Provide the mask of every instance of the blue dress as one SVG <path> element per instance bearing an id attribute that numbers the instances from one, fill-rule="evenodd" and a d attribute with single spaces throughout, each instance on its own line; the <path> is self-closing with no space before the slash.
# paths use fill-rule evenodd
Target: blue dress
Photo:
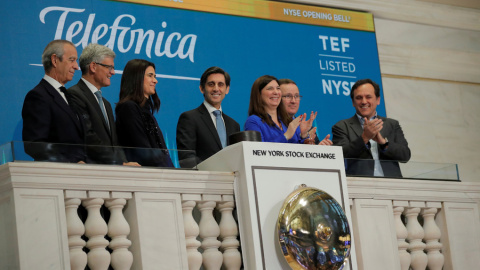
<path id="1" fill-rule="evenodd" d="M 279 121 L 282 126 L 283 130 L 280 129 L 277 125 L 271 126 L 262 120 L 259 116 L 255 115 L 250 115 L 247 119 L 244 126 L 244 131 L 252 130 L 261 132 L 261 137 L 263 142 L 291 143 L 303 143 L 304 139 L 301 138 L 300 129 L 298 127 L 295 133 L 290 140 L 287 140 L 284 134 L 286 132 L 287 128 L 283 122 L 284 121 Z"/>

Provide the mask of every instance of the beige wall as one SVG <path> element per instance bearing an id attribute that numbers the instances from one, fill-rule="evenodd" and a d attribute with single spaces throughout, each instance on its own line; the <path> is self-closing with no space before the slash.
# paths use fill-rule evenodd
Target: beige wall
<path id="1" fill-rule="evenodd" d="M 374 14 L 387 116 L 399 120 L 412 150 L 411 161 L 424 162 L 455 163 L 459 166 L 460 180 L 465 181 L 480 181 L 480 146 L 479 142 L 480 132 L 480 9 L 456 6 L 455 0 L 451 0 L 451 5 L 439 4 L 428 2 L 409 0 L 385 0 L 381 1 L 369 0 L 312 0 L 292 2 L 307 4 L 320 5 L 366 11 Z"/>

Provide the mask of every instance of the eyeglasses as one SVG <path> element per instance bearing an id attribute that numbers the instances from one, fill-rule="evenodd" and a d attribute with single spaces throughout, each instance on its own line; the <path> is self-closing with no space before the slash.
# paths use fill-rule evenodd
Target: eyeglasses
<path id="1" fill-rule="evenodd" d="M 295 95 L 295 96 L 288 94 L 290 95 L 281 96 L 287 100 L 291 101 L 292 99 L 301 100 L 302 96 L 298 95 Z"/>
<path id="2" fill-rule="evenodd" d="M 96 62 L 94 63 L 104 67 L 108 68 L 109 72 L 114 71 L 114 66 L 112 65 L 108 65 Z"/>

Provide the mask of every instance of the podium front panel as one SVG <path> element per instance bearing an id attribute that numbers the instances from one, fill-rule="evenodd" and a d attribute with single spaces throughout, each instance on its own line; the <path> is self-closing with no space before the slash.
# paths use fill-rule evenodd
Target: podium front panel
<path id="1" fill-rule="evenodd" d="M 342 207 L 349 221 L 352 240 L 353 240 L 353 232 L 344 166 L 342 147 L 328 146 L 289 144 L 254 142 L 242 142 L 226 148 L 198 165 L 199 170 L 232 171 L 236 173 L 235 186 L 235 198 L 237 206 L 243 260 L 245 269 L 290 269 L 279 248 L 278 237 L 276 229 L 279 212 L 286 197 L 298 187 L 303 184 L 309 187 L 317 188 L 331 195 Z M 345 269 L 357 270 L 354 245 L 352 241 L 351 256 Z"/>

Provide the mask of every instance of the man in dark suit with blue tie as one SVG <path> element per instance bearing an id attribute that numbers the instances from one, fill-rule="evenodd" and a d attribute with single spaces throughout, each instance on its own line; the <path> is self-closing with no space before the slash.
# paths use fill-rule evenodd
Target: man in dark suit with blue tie
<path id="1" fill-rule="evenodd" d="M 222 111 L 221 104 L 226 94 L 228 94 L 230 87 L 230 78 L 229 74 L 219 67 L 210 67 L 202 74 L 199 87 L 201 92 L 204 96 L 204 101 L 198 108 L 182 113 L 179 118 L 177 126 L 176 139 L 178 150 L 194 150 L 196 153 L 185 153 L 179 152 L 179 159 L 181 167 L 192 167 L 213 155 L 228 145 L 228 136 L 241 130 L 237 122 Z"/>
<path id="2" fill-rule="evenodd" d="M 118 143 L 116 128 L 111 104 L 103 97 L 101 89 L 110 85 L 111 81 L 111 77 L 115 74 L 114 63 L 115 53 L 109 47 L 93 43 L 83 49 L 82 53 L 79 60 L 82 77 L 77 84 L 68 89 L 68 93 L 71 95 L 70 100 L 74 109 L 81 117 L 87 128 L 85 139 L 88 161 L 90 163 L 109 164 L 139 165 L 135 162 L 127 163 L 123 150 L 117 147 Z"/>
<path id="3" fill-rule="evenodd" d="M 83 146 L 84 142 L 84 129 L 81 120 L 71 108 L 68 103 L 66 93 L 65 84 L 72 80 L 75 72 L 78 68 L 77 59 L 77 52 L 73 43 L 63 40 L 54 40 L 47 45 L 42 55 L 42 62 L 45 71 L 45 75 L 38 85 L 26 94 L 22 111 L 23 127 L 22 135 L 26 152 L 37 161 L 76 162 L 84 162 L 85 158 Z"/>
<path id="4" fill-rule="evenodd" d="M 376 108 L 380 103 L 380 89 L 379 85 L 369 79 L 363 79 L 356 82 L 353 86 L 351 92 L 352 103 L 356 110 L 356 114 L 351 118 L 339 121 L 332 127 L 333 139 L 333 145 L 342 146 L 344 158 L 346 158 L 346 171 L 347 175 L 360 176 L 371 176 L 402 177 L 398 161 L 406 162 L 411 158 L 411 153 L 402 130 L 398 121 L 390 118 L 382 117 L 377 115 Z"/>

